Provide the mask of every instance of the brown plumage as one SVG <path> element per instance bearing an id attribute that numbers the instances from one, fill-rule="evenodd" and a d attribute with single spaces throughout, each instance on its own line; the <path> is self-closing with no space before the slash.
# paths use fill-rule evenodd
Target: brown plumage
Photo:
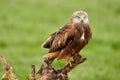
<path id="1" fill-rule="evenodd" d="M 71 18 L 69 23 L 68 23 L 57 31 L 50 36 L 50 38 L 48 38 L 46 42 L 43 42 L 45 43 L 41 46 L 44 48 L 50 49 L 49 50 L 48 54 L 47 54 L 44 56 L 42 57 L 47 58 L 51 60 L 56 58 L 57 57 L 59 59 L 67 59 L 73 56 L 74 56 L 78 55 L 81 49 L 88 43 L 92 36 L 91 27 L 90 29 L 89 23 L 88 16 L 86 12 L 82 11 L 78 11 L 74 12 Z"/>

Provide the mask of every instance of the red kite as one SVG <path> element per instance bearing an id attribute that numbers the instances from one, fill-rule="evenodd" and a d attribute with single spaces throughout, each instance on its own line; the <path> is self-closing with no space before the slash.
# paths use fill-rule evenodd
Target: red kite
<path id="1" fill-rule="evenodd" d="M 82 11 L 78 11 L 74 12 L 69 22 L 57 31 L 52 34 L 43 44 L 42 47 L 45 48 L 49 49 L 48 55 L 47 53 L 45 56 L 42 57 L 49 59 L 50 60 L 57 58 L 58 58 L 58 60 L 62 59 L 66 59 L 69 65 L 71 66 L 71 57 L 75 57 L 75 56 L 79 55 L 80 50 L 89 42 L 92 36 L 91 27 L 90 29 L 88 15 L 86 12 Z"/>

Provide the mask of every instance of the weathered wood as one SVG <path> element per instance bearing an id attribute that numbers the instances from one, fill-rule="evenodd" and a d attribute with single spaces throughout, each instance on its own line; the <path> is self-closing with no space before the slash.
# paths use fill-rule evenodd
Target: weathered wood
<path id="1" fill-rule="evenodd" d="M 35 75 L 36 74 L 35 69 L 35 65 L 31 65 L 31 70 L 32 68 L 31 73 L 29 79 L 30 80 L 36 80 Z"/>
<path id="2" fill-rule="evenodd" d="M 42 75 L 40 74 L 39 73 L 39 69 L 37 73 L 36 73 L 35 69 L 35 65 L 31 65 L 31 73 L 29 77 L 29 80 L 69 80 L 68 76 L 68 72 L 69 72 L 78 65 L 82 63 L 87 59 L 85 58 L 81 58 L 83 57 L 79 55 L 75 58 L 74 58 L 72 62 L 71 61 L 72 66 L 68 65 L 66 65 L 59 69 L 56 69 L 56 70 L 52 67 L 50 62 L 48 61 L 50 60 L 44 59 L 43 66 L 42 64 L 43 68 L 41 72 L 42 72 Z M 2 63 L 4 71 L 4 73 L 1 79 L 4 80 L 17 80 L 17 79 L 13 72 L 12 71 L 12 67 L 7 63 L 6 59 L 2 56 L 0 56 L 0 59 Z M 37 77 L 36 74 L 39 74 L 40 76 L 42 77 Z"/>
<path id="3" fill-rule="evenodd" d="M 43 68 L 41 72 L 42 72 L 42 77 L 37 79 L 38 80 L 69 80 L 68 75 L 67 76 L 68 72 L 69 72 L 78 65 L 82 63 L 87 59 L 85 58 L 81 58 L 83 57 L 79 55 L 75 58 L 73 58 L 75 59 L 71 62 L 72 66 L 68 65 L 66 65 L 63 67 L 59 69 L 55 70 L 51 65 L 49 62 L 49 60 L 45 59 L 43 64 L 42 67 Z M 39 75 L 39 70 L 38 73 Z"/>
<path id="4" fill-rule="evenodd" d="M 2 63 L 4 71 L 4 73 L 2 77 L 0 78 L 3 80 L 17 80 L 17 79 L 15 75 L 12 71 L 12 67 L 9 65 L 4 57 L 0 55 L 0 59 Z"/>

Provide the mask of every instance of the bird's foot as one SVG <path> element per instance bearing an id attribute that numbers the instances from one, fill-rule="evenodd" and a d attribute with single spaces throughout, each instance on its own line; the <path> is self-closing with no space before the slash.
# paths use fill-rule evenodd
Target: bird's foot
<path id="1" fill-rule="evenodd" d="M 71 57 L 67 59 L 67 66 L 68 64 L 71 68 L 72 66 L 72 64 L 73 58 Z"/>

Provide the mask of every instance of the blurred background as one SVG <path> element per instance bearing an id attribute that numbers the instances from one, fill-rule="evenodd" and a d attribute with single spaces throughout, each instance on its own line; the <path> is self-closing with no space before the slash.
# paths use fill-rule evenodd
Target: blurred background
<path id="1" fill-rule="evenodd" d="M 20 80 L 27 80 L 28 77 L 31 70 L 31 64 L 35 64 L 36 66 L 37 71 L 42 63 L 42 56 L 47 53 L 48 50 L 44 49 L 41 48 L 41 44 L 54 32 L 59 29 L 59 27 L 67 23 L 69 20 L 72 13 L 79 10 L 83 10 L 87 12 L 89 16 L 90 23 L 93 33 L 93 37 L 91 41 L 81 52 L 82 55 L 87 58 L 86 62 L 78 66 L 69 73 L 69 77 L 73 80 L 119 80 L 120 78 L 120 25 L 120 0 L 0 0 L 0 55 L 4 55 L 8 62 L 8 63 L 12 65 L 13 66 L 13 70 L 16 75 L 19 79 Z M 65 61 L 58 61 L 57 60 L 53 63 L 53 67 L 58 68 L 62 66 L 65 65 Z M 0 64 L 0 76 L 2 76 L 3 71 L 1 62 Z"/>

